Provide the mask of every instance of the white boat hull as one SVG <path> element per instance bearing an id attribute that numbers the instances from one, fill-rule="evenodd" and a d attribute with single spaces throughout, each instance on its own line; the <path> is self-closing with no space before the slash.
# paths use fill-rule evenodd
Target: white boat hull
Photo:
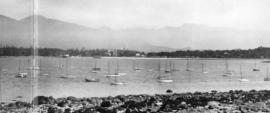
<path id="1" fill-rule="evenodd" d="M 27 73 L 17 73 L 19 74 L 15 77 L 22 78 L 26 78 L 27 77 Z"/>
<path id="2" fill-rule="evenodd" d="M 227 77 L 231 77 L 233 74 L 229 72 L 225 72 L 227 73 L 222 74 L 222 76 Z"/>
<path id="3" fill-rule="evenodd" d="M 240 82 L 249 82 L 249 80 L 247 79 L 239 79 Z"/>
<path id="4" fill-rule="evenodd" d="M 164 83 L 168 83 L 173 82 L 173 80 L 167 79 L 160 79 L 159 82 Z"/>
<path id="5" fill-rule="evenodd" d="M 93 79 L 95 78 L 91 79 L 86 78 L 85 81 L 86 82 L 99 82 L 101 80 L 97 79 Z"/>
<path id="6" fill-rule="evenodd" d="M 118 77 L 122 75 L 117 74 L 113 74 L 115 75 L 108 75 L 105 77 Z"/>
<path id="7" fill-rule="evenodd" d="M 209 72 L 203 72 L 203 74 L 207 74 Z"/>
<path id="8" fill-rule="evenodd" d="M 126 73 L 119 73 L 117 74 L 121 76 L 128 75 Z"/>
<path id="9" fill-rule="evenodd" d="M 112 82 L 111 85 L 124 85 L 124 83 L 120 82 Z"/>

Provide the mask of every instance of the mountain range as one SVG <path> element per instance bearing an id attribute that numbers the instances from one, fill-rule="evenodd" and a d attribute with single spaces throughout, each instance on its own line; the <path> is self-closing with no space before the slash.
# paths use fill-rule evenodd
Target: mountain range
<path id="1" fill-rule="evenodd" d="M 132 50 L 136 50 L 149 52 L 168 51 L 173 51 L 181 49 L 206 49 L 213 48 L 220 49 L 240 48 L 240 47 L 247 48 L 253 48 L 258 47 L 259 42 L 262 40 L 267 40 L 266 36 L 270 36 L 268 32 L 240 30 L 228 28 L 212 27 L 196 24 L 187 24 L 177 27 L 167 27 L 152 29 L 154 28 L 133 28 L 116 30 L 104 27 L 100 28 L 92 28 L 55 19 L 53 19 L 38 15 L 37 18 L 37 32 L 39 44 L 40 47 L 60 48 L 64 49 L 71 48 L 80 48 L 93 49 L 102 48 L 107 49 L 124 48 Z M 0 15 L 0 40 L 2 45 L 30 46 L 33 38 L 33 22 L 34 16 L 29 16 L 25 18 L 18 20 L 6 16 Z"/>

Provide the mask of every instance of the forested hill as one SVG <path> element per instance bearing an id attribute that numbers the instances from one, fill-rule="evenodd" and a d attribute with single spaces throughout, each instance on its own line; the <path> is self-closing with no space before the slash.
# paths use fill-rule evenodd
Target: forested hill
<path id="1" fill-rule="evenodd" d="M 270 48 L 268 47 L 260 47 L 253 49 L 249 49 L 245 50 L 243 49 L 225 50 L 183 50 L 172 52 L 151 52 L 147 54 L 147 57 L 172 57 L 191 58 L 189 57 L 198 58 L 270 58 Z"/>
<path id="2" fill-rule="evenodd" d="M 245 49 L 224 50 L 182 50 L 171 52 L 151 52 L 147 53 L 140 51 L 130 50 L 120 49 L 116 50 L 110 49 L 112 50 L 104 49 L 83 49 L 85 48 L 77 49 L 68 49 L 48 48 L 39 48 L 38 51 L 39 56 L 56 56 L 54 57 L 62 56 L 67 54 L 70 56 L 116 56 L 123 57 L 121 56 L 130 57 L 136 56 L 145 57 L 164 57 L 185 58 L 270 58 L 270 48 L 268 47 L 257 47 L 259 48 L 243 50 Z M 0 47 L 0 56 L 27 56 L 31 55 L 32 51 L 32 49 L 31 48 L 27 48 L 11 46 L 7 46 L 3 47 Z"/>
<path id="3" fill-rule="evenodd" d="M 88 50 L 83 48 L 79 49 L 68 49 L 50 48 L 39 48 L 38 51 L 38 55 L 41 56 L 48 56 L 59 57 L 67 55 L 70 56 L 80 56 L 84 57 L 99 56 L 117 56 L 121 57 L 126 56 L 124 57 L 137 56 L 145 56 L 145 54 L 146 53 L 133 50 L 119 49 L 120 50 L 110 49 L 112 50 L 104 49 L 88 49 Z M 0 56 L 28 56 L 32 55 L 33 51 L 33 50 L 31 47 L 27 48 L 11 46 L 0 47 Z"/>

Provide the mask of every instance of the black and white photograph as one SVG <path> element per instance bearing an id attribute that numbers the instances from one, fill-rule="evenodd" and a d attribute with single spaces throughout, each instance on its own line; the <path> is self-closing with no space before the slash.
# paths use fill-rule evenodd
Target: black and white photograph
<path id="1" fill-rule="evenodd" d="M 0 113 L 270 113 L 270 0 L 265 0 L 0 0 Z"/>

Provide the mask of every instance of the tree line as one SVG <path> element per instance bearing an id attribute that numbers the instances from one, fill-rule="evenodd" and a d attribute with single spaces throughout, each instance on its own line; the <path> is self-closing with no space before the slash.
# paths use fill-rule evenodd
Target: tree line
<path id="1" fill-rule="evenodd" d="M 81 56 L 85 57 L 102 56 L 114 56 L 125 57 L 129 57 L 139 55 L 146 55 L 144 54 L 146 53 L 133 50 L 127 50 L 117 49 L 119 50 L 113 49 L 112 50 L 106 49 L 88 49 L 88 50 L 83 48 L 81 49 L 68 49 L 50 48 L 38 48 L 38 55 L 41 56 L 46 56 L 59 57 L 67 55 L 72 56 Z M 31 47 L 23 47 L 7 46 L 3 46 L 5 47 L 0 47 L 0 56 L 28 56 L 33 55 L 33 48 Z"/>
<path id="2" fill-rule="evenodd" d="M 270 58 L 270 48 L 266 47 L 257 47 L 259 48 L 252 49 L 248 49 L 246 50 L 242 49 L 224 50 L 182 50 L 171 52 L 151 52 L 147 54 L 147 57 L 173 57 L 190 58 Z"/>
<path id="3" fill-rule="evenodd" d="M 183 58 L 270 58 L 270 48 L 266 47 L 257 47 L 259 48 L 252 49 L 248 49 L 244 50 L 244 49 L 222 50 L 182 50 L 171 52 L 151 52 L 147 53 L 133 50 L 119 49 L 87 49 L 83 48 L 79 49 L 70 49 L 48 48 L 39 48 L 38 51 L 38 55 L 41 56 L 47 56 L 60 57 L 68 54 L 70 56 L 83 56 L 87 57 L 100 56 L 113 56 L 124 57 L 122 56 L 129 57 L 139 56 L 142 57 L 162 57 Z M 26 47 L 6 46 L 2 46 L 4 47 L 0 47 L 0 56 L 28 56 L 32 55 L 33 51 L 33 47 Z"/>

